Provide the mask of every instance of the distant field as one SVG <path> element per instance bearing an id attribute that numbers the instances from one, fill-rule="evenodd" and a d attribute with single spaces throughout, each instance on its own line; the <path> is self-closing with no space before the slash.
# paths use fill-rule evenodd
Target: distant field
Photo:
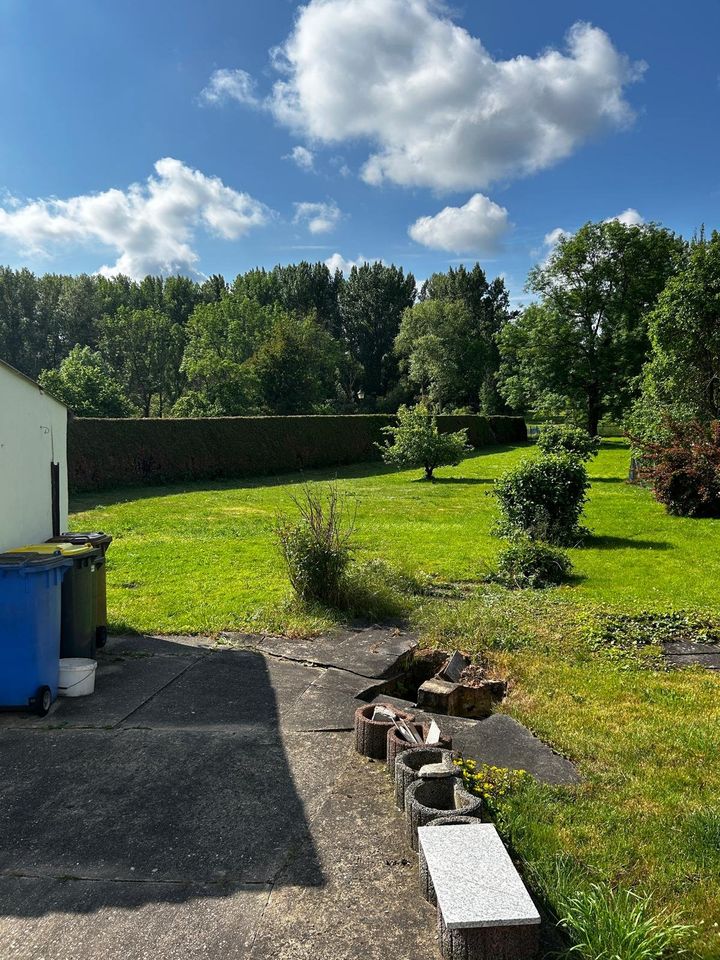
<path id="1" fill-rule="evenodd" d="M 73 505 L 72 527 L 107 530 L 114 536 L 108 572 L 111 626 L 161 632 L 209 632 L 244 627 L 281 629 L 285 616 L 279 607 L 289 594 L 273 544 L 273 524 L 276 511 L 293 509 L 289 498 L 303 478 L 314 484 L 332 478 L 333 472 L 313 472 L 274 479 L 125 490 L 78 498 Z M 594 535 L 583 549 L 570 551 L 579 581 L 565 590 L 579 600 L 596 600 L 626 608 L 720 607 L 720 522 L 669 517 L 647 490 L 626 485 L 629 455 L 623 440 L 605 440 L 598 458 L 590 465 L 592 485 L 585 518 Z M 473 454 L 457 467 L 441 469 L 436 484 L 416 481 L 417 472 L 395 472 L 376 464 L 339 469 L 338 477 L 357 509 L 357 542 L 359 555 L 383 558 L 411 572 L 423 571 L 451 581 L 483 579 L 500 548 L 490 529 L 497 511 L 491 484 L 508 467 L 534 452 L 532 445 L 509 448 L 493 448 Z"/>

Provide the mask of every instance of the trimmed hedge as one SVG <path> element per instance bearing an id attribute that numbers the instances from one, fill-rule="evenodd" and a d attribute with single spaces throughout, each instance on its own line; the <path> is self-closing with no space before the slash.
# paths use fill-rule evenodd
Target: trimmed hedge
<path id="1" fill-rule="evenodd" d="M 244 417 L 193 419 L 70 419 L 68 427 L 68 463 L 70 491 L 74 493 L 124 486 L 268 475 L 305 469 L 336 466 L 380 459 L 380 453 L 375 444 L 383 441 L 382 428 L 397 422 L 391 415 L 346 415 L 336 416 Z M 439 428 L 444 431 L 468 430 L 469 442 L 475 447 L 526 441 L 527 432 L 524 420 L 518 417 L 470 416 L 438 416 Z"/>

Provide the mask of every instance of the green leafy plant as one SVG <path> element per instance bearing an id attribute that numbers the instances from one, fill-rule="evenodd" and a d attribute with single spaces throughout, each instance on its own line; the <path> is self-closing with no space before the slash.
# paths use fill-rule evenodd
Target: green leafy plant
<path id="1" fill-rule="evenodd" d="M 465 453 L 470 450 L 466 429 L 453 433 L 441 433 L 438 428 L 437 420 L 424 405 L 419 404 L 411 408 L 402 406 L 398 411 L 398 426 L 386 426 L 382 432 L 389 438 L 385 444 L 378 444 L 385 462 L 402 467 L 423 467 L 425 480 L 432 480 L 435 468 L 446 465 L 457 465 Z"/>
<path id="2" fill-rule="evenodd" d="M 462 776 L 463 783 L 468 791 L 482 798 L 491 812 L 495 809 L 501 800 L 527 783 L 530 777 L 526 771 L 510 769 L 487 764 L 479 764 L 473 759 L 458 758 L 454 762 Z"/>
<path id="3" fill-rule="evenodd" d="M 567 896 L 561 900 L 559 925 L 567 932 L 573 944 L 567 953 L 567 957 L 578 957 L 584 960 L 662 960 L 687 955 L 689 938 L 694 928 L 679 923 L 669 912 L 654 913 L 649 898 L 628 890 L 618 890 L 594 883 Z"/>
<path id="4" fill-rule="evenodd" d="M 335 483 L 330 483 L 324 496 L 306 484 L 301 495 L 292 498 L 300 518 L 291 518 L 284 515 L 279 516 L 276 523 L 276 536 L 292 587 L 299 598 L 307 602 L 315 602 L 330 606 L 337 606 L 343 598 L 345 574 L 350 561 L 351 543 L 354 530 L 354 517 L 349 516 L 346 501 Z"/>
<path id="5" fill-rule="evenodd" d="M 515 468 L 505 473 L 496 484 L 494 492 L 500 503 L 501 517 L 495 532 L 508 537 L 523 535 L 531 539 L 558 545 L 567 545 L 578 541 L 583 535 L 579 522 L 589 485 L 587 473 L 582 463 L 574 456 L 565 453 L 544 455 L 538 458 L 524 460 Z"/>
<path id="6" fill-rule="evenodd" d="M 583 462 L 587 462 L 596 456 L 599 450 L 601 440 L 600 436 L 592 436 L 584 429 L 568 425 L 549 425 L 542 428 L 537 441 L 538 448 L 547 454 L 556 453 L 565 453 L 573 455 Z"/>
<path id="7" fill-rule="evenodd" d="M 491 578 L 509 588 L 532 588 L 536 589 L 559 584 L 568 579 L 572 568 L 570 559 L 565 551 L 559 548 L 524 537 L 519 537 L 499 553 L 497 573 Z"/>

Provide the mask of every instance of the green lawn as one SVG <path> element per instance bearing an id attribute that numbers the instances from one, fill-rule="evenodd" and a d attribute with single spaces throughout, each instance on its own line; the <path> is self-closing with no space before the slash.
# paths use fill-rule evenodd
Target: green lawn
<path id="1" fill-rule="evenodd" d="M 436 484 L 415 481 L 416 473 L 396 473 L 373 464 L 341 470 L 338 478 L 357 506 L 357 540 L 360 556 L 381 557 L 410 572 L 423 572 L 448 581 L 478 581 L 477 589 L 464 599 L 413 598 L 412 618 L 429 643 L 475 651 L 513 684 L 503 707 L 576 763 L 583 779 L 578 788 L 533 788 L 509 799 L 498 824 L 523 860 L 535 891 L 556 906 L 562 878 L 571 877 L 574 890 L 597 880 L 604 890 L 632 888 L 650 894 L 654 911 L 675 911 L 696 928 L 693 950 L 704 960 L 720 957 L 720 673 L 650 670 L 640 661 L 617 662 L 589 648 L 583 632 L 599 611 L 701 609 L 718 614 L 720 521 L 670 518 L 646 490 L 626 485 L 628 449 L 620 440 L 607 440 L 590 468 L 592 483 L 585 521 L 594 534 L 583 548 L 571 551 L 577 580 L 566 588 L 538 593 L 479 587 L 499 548 L 490 532 L 495 513 L 491 482 L 522 457 L 535 454 L 532 447 L 490 449 L 470 457 L 455 469 L 443 469 Z M 303 630 L 320 624 L 288 604 L 288 592 L 272 542 L 274 515 L 289 508 L 301 477 L 124 491 L 75 501 L 74 529 L 105 529 L 116 538 L 110 550 L 109 598 L 112 627 L 161 632 L 212 632 L 227 628 Z M 577 957 L 610 960 L 610 953 L 577 953 Z M 315 484 L 331 475 L 313 473 L 304 478 Z M 642 955 L 623 951 L 618 960 Z"/>
<path id="2" fill-rule="evenodd" d="M 108 574 L 111 626 L 169 633 L 189 632 L 206 633 L 224 629 L 259 628 L 281 629 L 289 624 L 288 612 L 281 608 L 288 592 L 273 544 L 272 528 L 276 511 L 291 509 L 290 497 L 302 478 L 296 474 L 273 480 L 147 488 L 76 499 L 72 528 L 104 529 L 114 535 Z M 576 599 L 600 601 L 624 608 L 719 607 L 720 523 L 668 517 L 647 491 L 626 485 L 628 450 L 621 441 L 607 441 L 590 468 L 593 483 L 585 519 L 594 536 L 583 549 L 571 551 L 579 581 L 568 589 Z M 395 472 L 373 464 L 341 469 L 338 477 L 356 505 L 358 555 L 381 557 L 410 572 L 426 572 L 451 581 L 481 579 L 492 565 L 499 543 L 489 534 L 496 510 L 491 484 L 504 470 L 532 452 L 532 448 L 494 448 L 472 455 L 456 468 L 442 469 L 436 484 L 415 481 L 416 472 Z M 332 474 L 311 472 L 304 478 L 315 484 Z M 291 622 L 303 627 L 302 616 L 290 615 Z"/>

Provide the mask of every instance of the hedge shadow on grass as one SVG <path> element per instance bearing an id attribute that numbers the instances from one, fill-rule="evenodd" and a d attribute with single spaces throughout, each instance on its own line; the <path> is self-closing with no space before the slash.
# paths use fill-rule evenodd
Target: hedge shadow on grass
<path id="1" fill-rule="evenodd" d="M 584 544 L 585 548 L 592 548 L 601 550 L 622 549 L 652 550 L 663 551 L 676 549 L 674 545 L 666 541 L 652 541 L 629 537 L 622 537 L 610 535 L 594 535 L 590 534 L 586 539 Z"/>

